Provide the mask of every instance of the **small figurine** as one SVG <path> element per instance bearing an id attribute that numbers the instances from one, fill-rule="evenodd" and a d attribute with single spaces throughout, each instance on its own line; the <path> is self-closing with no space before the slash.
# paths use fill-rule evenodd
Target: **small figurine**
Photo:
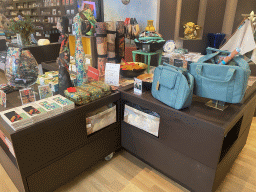
<path id="1" fill-rule="evenodd" d="M 184 27 L 184 38 L 187 39 L 196 39 L 197 37 L 197 30 L 201 29 L 200 28 L 200 26 L 199 25 L 195 25 L 195 23 L 191 22 L 186 23 L 183 27 Z"/>

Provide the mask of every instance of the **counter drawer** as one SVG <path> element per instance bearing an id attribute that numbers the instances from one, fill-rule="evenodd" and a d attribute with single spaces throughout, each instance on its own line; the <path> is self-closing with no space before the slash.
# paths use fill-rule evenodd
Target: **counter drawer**
<path id="1" fill-rule="evenodd" d="M 54 162 L 48 166 L 43 168 L 37 172 L 27 177 L 26 182 L 27 180 L 29 191 L 32 192 L 47 192 L 53 191 L 70 180 L 91 166 L 111 153 L 115 151 L 121 147 L 120 130 L 120 123 L 115 123 L 102 130 L 98 132 L 93 134 L 93 137 L 100 133 L 100 137 L 98 137 L 83 147 L 78 149 L 66 156 Z"/>
<path id="2" fill-rule="evenodd" d="M 215 175 L 215 170 L 205 165 L 176 151 L 172 149 L 152 138 L 150 134 L 146 134 L 130 125 L 122 121 L 122 127 L 121 136 L 122 146 L 137 157 L 142 160 L 169 177 L 175 181 L 181 183 L 191 190 L 201 192 L 209 192 L 211 191 Z"/>

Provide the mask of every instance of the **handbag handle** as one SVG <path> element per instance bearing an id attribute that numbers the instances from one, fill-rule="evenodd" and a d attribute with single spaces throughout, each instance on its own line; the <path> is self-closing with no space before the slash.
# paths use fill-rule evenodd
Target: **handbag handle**
<path id="1" fill-rule="evenodd" d="M 210 79 L 210 78 L 202 76 L 202 74 L 203 66 L 201 65 L 197 65 L 196 70 L 197 75 L 198 75 L 202 78 L 207 80 L 221 83 L 225 83 L 229 82 L 232 78 L 236 70 L 233 68 L 229 68 L 226 76 L 224 81 L 214 79 Z"/>
<path id="2" fill-rule="evenodd" d="M 181 72 L 182 73 L 186 71 L 185 69 L 173 66 L 173 65 L 168 64 L 164 62 L 163 65 L 164 66 L 169 67 L 169 68 L 174 70 L 177 71 Z"/>
<path id="3" fill-rule="evenodd" d="M 214 48 L 210 47 L 207 47 L 206 50 L 206 52 L 211 54 L 213 52 L 211 51 L 216 51 L 217 52 L 230 54 L 232 52 L 227 51 Z"/>
<path id="4" fill-rule="evenodd" d="M 197 63 L 204 63 L 204 62 L 214 58 L 216 56 L 221 53 L 225 53 L 230 54 L 230 52 L 228 51 L 221 50 L 209 47 L 207 49 L 206 47 L 207 55 L 204 55 L 206 56 L 200 58 Z M 241 55 L 237 56 L 232 59 L 238 64 L 238 66 L 248 70 L 250 69 L 249 64 L 243 59 Z M 212 51 L 217 51 L 214 53 L 212 53 Z"/>

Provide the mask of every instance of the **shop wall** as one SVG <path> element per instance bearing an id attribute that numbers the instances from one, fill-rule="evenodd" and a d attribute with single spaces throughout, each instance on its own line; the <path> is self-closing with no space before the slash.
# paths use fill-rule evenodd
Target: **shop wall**
<path id="1" fill-rule="evenodd" d="M 179 37 L 183 37 L 184 35 L 183 31 L 184 31 L 183 25 L 187 23 L 188 22 L 192 22 L 197 23 L 198 17 L 199 6 L 200 0 L 182 0 L 181 14 L 180 21 Z"/>
<path id="2" fill-rule="evenodd" d="M 207 3 L 205 15 L 203 19 L 204 23 L 202 39 L 194 41 L 183 41 L 183 47 L 189 49 L 189 51 L 194 51 L 204 53 L 207 43 L 207 33 L 221 33 L 224 31 L 230 31 L 228 37 L 237 28 L 239 24 L 243 19 L 242 14 L 249 14 L 252 10 L 256 8 L 256 0 L 161 0 L 160 7 L 160 17 L 159 32 L 163 34 L 163 36 L 166 40 L 173 39 L 178 40 L 174 37 L 183 37 L 183 30 L 182 25 L 186 22 L 191 21 L 197 23 L 200 8 L 199 3 L 203 1 Z M 225 16 L 226 10 L 229 14 L 229 11 L 234 11 L 234 22 L 231 18 L 232 23 L 228 22 L 230 30 L 227 30 L 224 26 L 223 28 L 223 23 L 229 21 Z M 179 8 L 177 5 L 180 1 L 182 2 L 180 8 L 181 10 L 180 15 L 175 14 Z M 175 24 L 176 17 L 180 17 L 179 25 Z M 235 10 L 231 10 L 226 7 L 227 3 L 230 7 L 230 3 Z M 176 29 L 178 26 L 178 30 Z"/>
<path id="3" fill-rule="evenodd" d="M 242 14 L 250 14 L 252 10 L 253 11 L 256 12 L 256 0 L 238 0 L 236 11 L 236 12 L 233 28 L 233 32 L 237 29 L 238 25 L 242 22 L 243 19 Z"/>
<path id="4" fill-rule="evenodd" d="M 176 14 L 177 0 L 162 0 L 160 1 L 160 5 L 159 28 L 159 33 L 163 35 L 163 38 L 167 40 L 170 39 L 174 39 L 174 35 L 175 21 Z"/>
<path id="5" fill-rule="evenodd" d="M 124 21 L 126 17 L 127 18 L 133 18 L 135 17 L 138 22 L 141 26 L 141 30 L 144 30 L 147 24 L 147 20 L 154 20 L 154 25 L 156 28 L 157 12 L 157 0 L 131 0 L 129 4 L 128 5 L 124 5 L 121 1 L 122 0 L 104 0 L 104 20 L 107 21 L 117 21 L 121 20 Z"/>

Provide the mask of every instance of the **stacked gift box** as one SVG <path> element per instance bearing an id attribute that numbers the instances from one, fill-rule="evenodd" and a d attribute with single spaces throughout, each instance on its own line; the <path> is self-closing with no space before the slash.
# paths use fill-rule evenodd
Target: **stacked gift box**
<path id="1" fill-rule="evenodd" d="M 37 84 L 44 85 L 49 85 L 53 92 L 58 92 L 58 71 L 50 71 L 48 72 L 44 73 L 46 74 L 40 75 L 38 77 Z M 71 81 L 73 85 L 76 85 L 76 75 L 72 73 L 71 72 L 70 77 Z"/>

